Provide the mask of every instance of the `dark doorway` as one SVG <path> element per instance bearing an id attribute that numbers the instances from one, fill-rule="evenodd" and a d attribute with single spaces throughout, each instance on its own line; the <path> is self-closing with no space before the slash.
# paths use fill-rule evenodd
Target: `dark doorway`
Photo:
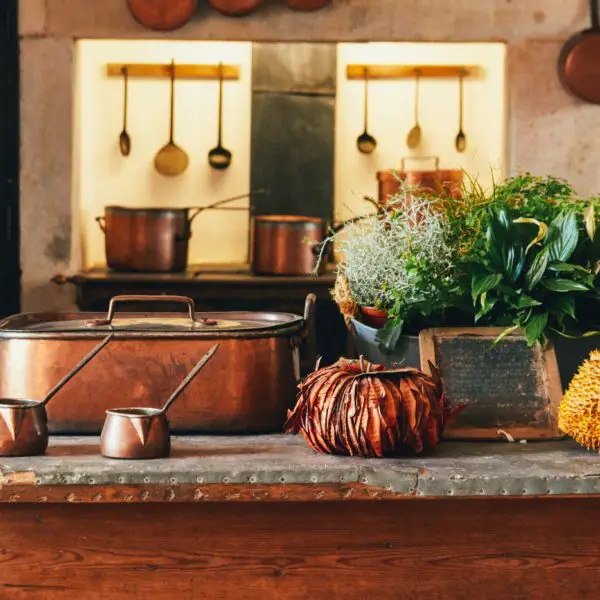
<path id="1" fill-rule="evenodd" d="M 0 5 L 0 316 L 19 312 L 20 301 L 19 220 L 19 48 L 18 25 L 18 0 L 1 0 Z"/>

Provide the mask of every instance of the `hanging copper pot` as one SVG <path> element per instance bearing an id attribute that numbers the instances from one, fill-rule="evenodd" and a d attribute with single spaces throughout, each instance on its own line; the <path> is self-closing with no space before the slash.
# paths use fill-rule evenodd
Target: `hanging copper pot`
<path id="1" fill-rule="evenodd" d="M 197 8 L 197 0 L 127 0 L 127 5 L 130 12 L 137 22 L 146 27 L 158 31 L 172 31 L 180 28 L 188 22 L 193 16 Z"/>
<path id="2" fill-rule="evenodd" d="M 211 5 L 219 12 L 227 16 L 244 16 L 253 12 L 263 4 L 264 0 L 209 0 Z"/>

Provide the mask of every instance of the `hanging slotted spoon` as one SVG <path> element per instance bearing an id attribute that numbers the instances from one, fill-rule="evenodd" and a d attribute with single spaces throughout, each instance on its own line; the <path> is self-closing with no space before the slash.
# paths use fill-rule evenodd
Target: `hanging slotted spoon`
<path id="1" fill-rule="evenodd" d="M 155 158 L 155 167 L 158 172 L 166 176 L 176 176 L 185 172 L 189 164 L 189 157 L 185 151 L 175 144 L 174 139 L 174 117 L 175 95 L 175 62 L 173 59 L 170 72 L 171 86 L 170 115 L 170 137 L 169 141 L 157 154 Z"/>
<path id="2" fill-rule="evenodd" d="M 420 145 L 421 139 L 421 128 L 419 122 L 419 93 L 420 75 L 420 71 L 416 70 L 415 73 L 415 87 L 414 110 L 414 115 L 415 123 L 407 135 L 407 146 L 412 149 L 416 148 Z"/>
<path id="3" fill-rule="evenodd" d="M 466 147 L 466 136 L 463 130 L 463 105 L 464 93 L 463 88 L 464 72 L 462 72 L 459 77 L 459 131 L 456 137 L 455 143 L 456 149 L 459 153 L 465 152 Z"/>

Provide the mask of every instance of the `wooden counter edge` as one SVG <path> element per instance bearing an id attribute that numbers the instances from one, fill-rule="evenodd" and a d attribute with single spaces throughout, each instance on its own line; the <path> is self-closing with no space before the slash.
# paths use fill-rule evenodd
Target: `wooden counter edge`
<path id="1" fill-rule="evenodd" d="M 497 499 L 502 500 L 556 498 L 600 498 L 599 494 L 506 495 L 499 496 L 481 495 L 457 495 L 450 498 L 436 495 L 422 496 L 413 491 L 409 493 L 396 492 L 386 489 L 357 483 L 308 485 L 304 484 L 282 484 L 276 485 L 254 484 L 175 484 L 171 485 L 155 484 L 127 485 L 33 485 L 17 483 L 0 486 L 0 504 L 17 503 L 114 504 L 137 503 L 264 502 L 296 502 L 402 500 L 439 500 L 454 501 L 472 499 Z"/>

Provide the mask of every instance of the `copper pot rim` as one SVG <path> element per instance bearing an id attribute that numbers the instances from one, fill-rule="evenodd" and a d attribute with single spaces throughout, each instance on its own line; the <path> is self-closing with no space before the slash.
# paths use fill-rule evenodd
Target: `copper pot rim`
<path id="1" fill-rule="evenodd" d="M 151 419 L 158 416 L 164 415 L 161 409 L 148 407 L 127 407 L 123 408 L 115 408 L 106 410 L 107 415 L 128 419 Z"/>
<path id="2" fill-rule="evenodd" d="M 156 217 L 166 217 L 166 216 L 174 218 L 178 217 L 188 219 L 189 211 L 193 209 L 190 207 L 175 208 L 161 207 L 127 207 L 116 205 L 105 206 L 105 215 L 108 215 L 112 213 L 124 213 L 131 216 Z"/>
<path id="3" fill-rule="evenodd" d="M 35 408 L 39 406 L 43 406 L 41 402 L 35 400 L 27 399 L 0 398 L 0 409 L 5 408 L 22 410 L 31 409 Z"/>
<path id="4" fill-rule="evenodd" d="M 322 226 L 323 224 L 323 219 L 317 217 L 313 217 L 297 215 L 260 215 L 254 217 L 254 220 L 261 223 L 277 225 L 279 224 L 290 225 L 296 224 L 300 225 L 311 224 Z"/>

